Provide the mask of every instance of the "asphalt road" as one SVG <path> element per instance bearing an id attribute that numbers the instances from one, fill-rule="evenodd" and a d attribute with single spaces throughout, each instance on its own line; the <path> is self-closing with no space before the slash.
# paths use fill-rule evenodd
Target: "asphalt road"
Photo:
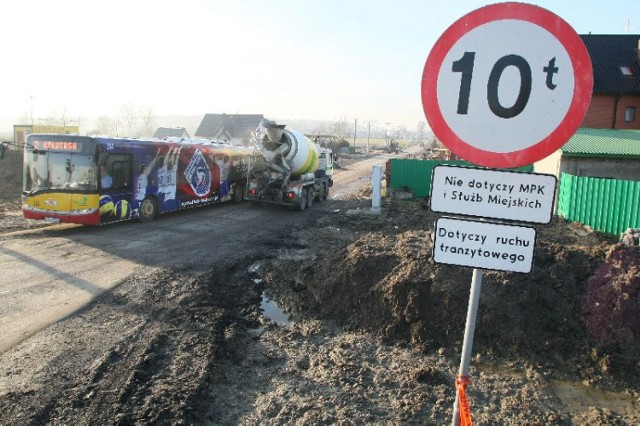
<path id="1" fill-rule="evenodd" d="M 223 262 L 238 256 L 248 256 L 260 241 L 282 238 L 282 233 L 289 226 L 317 215 L 343 208 L 343 199 L 351 192 L 369 182 L 373 165 L 384 164 L 387 156 L 381 155 L 356 162 L 336 171 L 330 199 L 302 213 L 275 206 L 254 206 L 249 204 L 208 206 L 166 215 L 151 223 L 125 222 L 102 227 L 92 227 L 76 225 L 58 225 L 0 235 L 0 331 L 0 353 L 4 352 L 45 327 L 76 312 L 104 292 L 114 288 L 141 268 L 169 268 L 173 265 L 188 265 L 195 274 L 202 270 L 213 260 Z"/>

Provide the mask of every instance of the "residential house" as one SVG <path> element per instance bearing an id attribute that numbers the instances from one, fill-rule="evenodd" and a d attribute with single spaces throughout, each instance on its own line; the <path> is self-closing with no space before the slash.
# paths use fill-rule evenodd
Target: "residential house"
<path id="1" fill-rule="evenodd" d="M 619 179 L 623 180 L 640 181 L 640 130 L 599 129 L 587 128 L 580 128 L 561 149 L 544 159 L 535 163 L 534 168 L 536 172 L 553 174 L 559 178 L 562 173 L 567 173 L 575 176 Z"/>
<path id="2" fill-rule="evenodd" d="M 258 127 L 261 121 L 265 117 L 261 114 L 226 114 L 206 114 L 195 133 L 195 137 L 227 141 L 234 145 L 241 145 L 248 146 L 250 143 L 251 135 Z"/>
<path id="3" fill-rule="evenodd" d="M 169 128 L 165 127 L 161 127 L 156 130 L 153 137 L 161 139 L 170 137 L 185 138 L 190 138 L 190 137 L 187 131 L 184 127 L 177 127 Z"/>
<path id="4" fill-rule="evenodd" d="M 640 181 L 640 101 L 640 35 L 589 35 L 581 36 L 590 55 L 593 68 L 594 82 L 593 93 L 590 106 L 580 128 L 564 147 L 548 157 L 534 164 L 535 172 L 551 173 L 559 177 L 564 172 L 577 176 L 611 178 Z"/>
<path id="5" fill-rule="evenodd" d="M 581 36 L 590 55 L 593 68 L 594 82 L 593 93 L 590 106 L 580 127 L 595 128 L 624 129 L 640 129 L 640 35 L 593 35 L 589 34 Z"/>

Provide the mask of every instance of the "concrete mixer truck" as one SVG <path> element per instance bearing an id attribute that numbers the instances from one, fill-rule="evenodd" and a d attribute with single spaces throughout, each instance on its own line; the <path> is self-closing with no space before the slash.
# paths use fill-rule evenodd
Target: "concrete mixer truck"
<path id="1" fill-rule="evenodd" d="M 292 207 L 301 211 L 312 206 L 313 202 L 327 199 L 330 189 L 333 185 L 332 175 L 333 171 L 333 158 L 331 149 L 322 148 L 315 144 L 301 132 L 287 129 L 285 125 L 281 125 L 269 120 L 263 120 L 252 138 L 256 149 L 253 155 L 249 158 L 247 185 L 244 199 L 257 203 L 274 204 Z"/>

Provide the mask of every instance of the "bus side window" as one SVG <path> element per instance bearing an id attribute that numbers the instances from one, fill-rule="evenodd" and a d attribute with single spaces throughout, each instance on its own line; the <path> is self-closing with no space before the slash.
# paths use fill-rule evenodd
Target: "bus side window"
<path id="1" fill-rule="evenodd" d="M 113 184 L 115 188 L 121 188 L 126 187 L 126 180 L 122 168 L 115 168 L 114 166 L 113 175 Z"/>
<path id="2" fill-rule="evenodd" d="M 121 155 L 111 154 L 111 172 L 113 180 L 113 188 L 123 189 L 132 187 L 132 163 L 130 155 Z"/>

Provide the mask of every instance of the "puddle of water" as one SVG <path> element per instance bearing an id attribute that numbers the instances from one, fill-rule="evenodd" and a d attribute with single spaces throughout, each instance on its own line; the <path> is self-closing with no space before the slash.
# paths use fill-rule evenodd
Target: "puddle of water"
<path id="1" fill-rule="evenodd" d="M 288 315 L 272 300 L 267 296 L 266 292 L 263 292 L 261 302 L 260 308 L 264 315 L 268 318 L 280 325 L 285 325 L 290 323 L 290 319 Z"/>
<path id="2" fill-rule="evenodd" d="M 309 253 L 307 249 L 293 249 L 295 250 L 287 249 L 281 249 L 278 254 L 278 258 L 281 260 L 288 260 L 295 261 L 313 259 L 316 257 L 311 253 Z"/>
<path id="3" fill-rule="evenodd" d="M 577 409 L 588 411 L 589 407 L 605 407 L 616 413 L 623 415 L 629 412 L 633 406 L 637 403 L 633 397 L 622 392 L 608 391 L 587 386 L 579 382 L 573 382 L 561 380 L 552 380 L 552 386 L 554 391 L 564 404 L 573 411 Z"/>
<path id="4" fill-rule="evenodd" d="M 551 387 L 556 395 L 567 408 L 571 412 L 588 412 L 591 407 L 606 408 L 620 415 L 624 415 L 629 413 L 637 408 L 638 403 L 634 397 L 623 392 L 617 392 L 604 390 L 588 386 L 580 382 L 555 379 L 551 381 Z M 524 372 L 509 368 L 495 366 L 487 364 L 482 364 L 477 366 L 479 370 L 489 374 L 505 375 L 517 379 L 523 379 L 527 377 Z"/>
<path id="5" fill-rule="evenodd" d="M 517 369 L 508 367 L 491 364 L 477 362 L 475 365 L 478 369 L 486 374 L 498 375 L 507 376 L 516 379 L 521 379 L 526 378 L 525 372 Z"/>
<path id="6" fill-rule="evenodd" d="M 290 318 L 277 304 L 277 303 L 269 298 L 266 292 L 263 292 L 261 296 L 260 310 L 266 317 L 280 325 L 285 325 L 290 323 Z M 259 260 L 250 265 L 248 268 L 248 273 L 258 274 L 261 269 L 265 264 L 265 260 Z M 255 284 L 259 284 L 263 282 L 263 279 L 259 278 L 253 278 L 252 280 Z"/>
<path id="7" fill-rule="evenodd" d="M 255 262 L 248 267 L 248 272 L 253 273 L 257 273 L 264 265 L 265 261 L 264 260 L 260 260 Z"/>

